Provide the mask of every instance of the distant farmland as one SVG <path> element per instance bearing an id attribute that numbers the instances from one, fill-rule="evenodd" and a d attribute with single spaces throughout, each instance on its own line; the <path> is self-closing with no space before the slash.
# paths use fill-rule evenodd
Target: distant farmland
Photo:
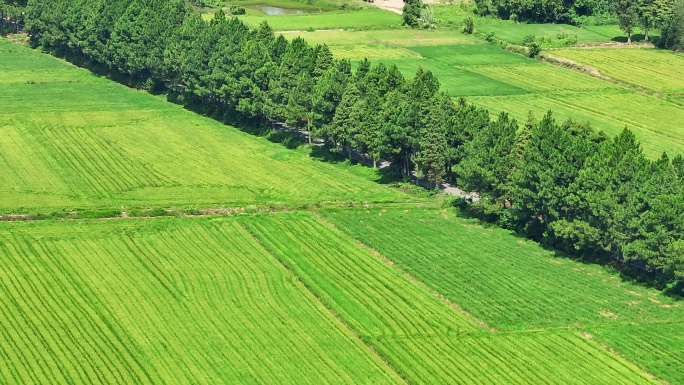
<path id="1" fill-rule="evenodd" d="M 311 42 L 328 44 L 336 55 L 357 62 L 367 57 L 374 62 L 382 62 L 387 65 L 396 64 L 405 76 L 413 76 L 418 66 L 431 71 L 439 78 L 443 90 L 455 97 L 465 96 L 467 100 L 487 109 L 494 115 L 505 111 L 523 123 L 531 110 L 539 118 L 550 109 L 559 121 L 570 118 L 587 123 L 611 136 L 616 135 L 626 127 L 634 130 L 646 153 L 654 159 L 665 152 L 672 156 L 684 152 L 684 136 L 680 131 L 684 111 L 677 102 L 642 94 L 606 81 L 520 56 L 471 36 L 456 34 L 447 40 L 443 30 L 417 32 L 414 36 L 399 30 L 393 34 L 388 31 L 351 31 L 289 32 L 284 35 L 290 38 L 300 35 Z M 563 55 L 607 70 L 606 75 L 659 92 L 677 92 L 677 63 L 682 61 L 681 55 L 670 53 L 650 53 L 646 50 L 553 50 L 551 54 Z M 490 24 L 480 25 L 483 31 L 493 28 L 512 30 L 510 40 L 518 45 L 528 24 L 518 25 L 522 29 L 511 28 L 510 23 L 493 19 Z M 569 26 L 559 26 L 591 41 L 610 40 L 607 36 Z M 556 35 L 551 25 L 528 25 L 540 34 Z M 645 54 L 638 60 L 629 59 L 631 51 Z M 435 6 L 436 10 L 458 7 Z"/>
<path id="2" fill-rule="evenodd" d="M 673 52 L 650 49 L 626 49 L 622 50 L 608 49 L 594 49 L 588 50 L 564 49 L 551 51 L 551 54 L 568 58 L 581 63 L 589 65 L 599 70 L 602 74 L 626 83 L 655 92 L 667 94 L 684 94 L 684 56 Z"/>

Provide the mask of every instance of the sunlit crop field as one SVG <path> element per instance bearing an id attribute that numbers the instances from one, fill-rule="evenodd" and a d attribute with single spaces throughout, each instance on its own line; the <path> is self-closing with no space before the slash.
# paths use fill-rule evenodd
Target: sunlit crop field
<path id="1" fill-rule="evenodd" d="M 152 207 L 243 207 L 247 205 L 292 205 L 322 202 L 369 200 L 389 201 L 407 199 L 401 194 L 373 183 L 373 176 L 359 167 L 346 169 L 310 159 L 305 151 L 293 151 L 192 113 L 149 94 L 132 90 L 21 46 L 0 42 L 4 50 L 0 56 L 0 83 L 4 84 L 0 98 L 0 170 L 0 213 L 17 212 L 49 212 L 65 209 Z"/>
<path id="2" fill-rule="evenodd" d="M 358 332 L 363 340 L 384 356 L 399 373 L 411 383 L 510 383 L 519 384 L 542 383 L 574 384 L 649 383 L 649 379 L 634 365 L 610 353 L 578 333 L 568 330 L 562 331 L 501 334 L 494 331 L 482 321 L 439 299 L 424 286 L 394 267 L 393 263 L 404 266 L 404 260 L 393 255 L 387 260 L 356 244 L 354 240 L 330 225 L 319 221 L 311 214 L 283 214 L 278 215 L 251 217 L 243 222 L 265 248 L 302 279 L 303 283 L 345 322 Z M 408 222 L 406 227 L 397 225 L 394 214 L 380 219 L 388 231 L 384 242 L 397 233 L 390 228 L 401 227 L 414 232 L 411 243 L 401 237 L 402 247 L 414 248 L 415 253 L 406 253 L 408 259 L 429 252 L 420 241 L 421 230 Z M 338 212 L 340 217 L 359 218 L 354 210 Z M 471 301 L 487 300 L 472 292 Z M 329 215 L 337 224 L 337 216 Z M 440 264 L 436 263 L 433 268 L 440 269 Z"/>
<path id="3" fill-rule="evenodd" d="M 529 111 L 533 111 L 538 119 L 547 111 L 552 110 L 558 122 L 570 118 L 582 122 L 590 122 L 593 128 L 600 130 L 611 136 L 619 134 L 626 127 L 632 129 L 641 143 L 645 153 L 653 159 L 665 152 L 672 156 L 684 153 L 684 135 L 681 129 L 684 118 L 684 108 L 669 101 L 632 92 L 619 91 L 614 92 L 560 93 L 517 95 L 506 97 L 476 97 L 469 99 L 479 105 L 489 109 L 493 114 L 504 110 L 521 121 L 525 120 Z"/>
<path id="4" fill-rule="evenodd" d="M 513 331 L 574 329 L 581 331 L 584 339 L 608 345 L 647 371 L 673 383 L 683 381 L 681 371 L 675 370 L 684 355 L 684 341 L 675 334 L 681 329 L 684 309 L 679 302 L 657 291 L 622 281 L 619 277 L 596 265 L 587 265 L 557 256 L 532 242 L 515 238 L 505 230 L 483 227 L 474 221 L 457 218 L 448 210 L 378 210 L 334 210 L 325 212 L 324 217 L 359 241 L 375 250 L 412 276 L 461 306 L 466 312 L 499 331 Z"/>
<path id="5" fill-rule="evenodd" d="M 594 49 L 588 50 L 574 49 L 552 50 L 551 55 L 564 57 L 596 68 L 603 74 L 620 81 L 659 93 L 670 94 L 684 94 L 684 54 L 664 50 L 646 49 Z"/>
<path id="6" fill-rule="evenodd" d="M 310 383 L 397 383 L 401 380 L 345 326 L 325 309 L 301 283 L 234 221 L 184 220 L 157 219 L 97 222 L 1 224 L 0 229 L 0 348 L 0 384 L 67 384 Z"/>

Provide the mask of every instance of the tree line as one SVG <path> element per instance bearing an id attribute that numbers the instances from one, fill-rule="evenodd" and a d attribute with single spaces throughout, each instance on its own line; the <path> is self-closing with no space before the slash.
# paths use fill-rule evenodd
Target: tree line
<path id="1" fill-rule="evenodd" d="M 170 98 L 237 126 L 265 127 L 283 122 L 292 127 L 309 131 L 310 136 L 334 152 L 367 154 L 375 160 L 388 160 L 397 174 L 408 177 L 415 171 L 433 186 L 445 180 L 455 181 L 469 191 L 477 191 L 481 199 L 465 208 L 478 216 L 574 255 L 630 267 L 667 282 L 684 275 L 684 161 L 680 155 L 671 160 L 665 154 L 655 162 L 645 157 L 633 133 L 627 130 L 612 140 L 573 119 L 557 124 L 550 112 L 538 122 L 532 115 L 522 126 L 504 112 L 493 120 L 488 111 L 460 100 L 456 101 L 442 90 L 433 73 L 419 68 L 413 78 L 406 79 L 396 66 L 362 60 L 353 68 L 351 61 L 334 59 L 327 45 L 312 46 L 299 37 L 288 41 L 264 23 L 254 30 L 218 11 L 210 21 L 205 21 L 182 0 L 29 0 L 27 30 L 32 44 L 62 55 L 75 57 L 115 77 L 151 90 L 168 91 Z"/>
<path id="2" fill-rule="evenodd" d="M 619 24 L 621 28 L 627 35 L 629 43 L 635 28 L 640 28 L 644 33 L 644 40 L 649 42 L 649 32 L 655 28 L 661 30 L 661 38 L 657 43 L 662 48 L 684 50 L 684 0 L 597 0 L 575 1 L 523 0 L 475 0 L 476 7 L 475 12 L 482 16 L 493 15 L 503 19 L 523 22 L 544 23 L 565 23 L 577 25 L 594 24 Z"/>
<path id="3" fill-rule="evenodd" d="M 20 32 L 24 24 L 26 0 L 4 0 L 0 4 L 0 37 L 10 33 L 16 33 Z"/>

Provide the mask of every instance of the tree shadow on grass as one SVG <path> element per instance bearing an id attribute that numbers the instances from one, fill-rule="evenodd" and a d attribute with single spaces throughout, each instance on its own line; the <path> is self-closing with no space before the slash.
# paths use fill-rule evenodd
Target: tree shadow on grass
<path id="1" fill-rule="evenodd" d="M 645 35 L 643 34 L 635 34 L 631 36 L 631 42 L 634 43 L 640 43 L 645 42 Z M 624 36 L 620 35 L 622 36 L 617 36 L 612 38 L 611 41 L 623 43 L 627 43 L 627 35 Z M 660 37 L 657 35 L 649 35 L 649 43 L 657 43 L 657 41 Z"/>
<path id="2" fill-rule="evenodd" d="M 677 301 L 684 300 L 684 280 L 675 280 L 673 275 L 659 271 L 654 271 L 647 268 L 646 264 L 635 261 L 629 261 L 619 260 L 614 256 L 607 253 L 595 255 L 589 255 L 573 249 L 569 250 L 565 249 L 563 245 L 543 237 L 536 239 L 527 235 L 524 231 L 502 227 L 498 222 L 497 218 L 492 216 L 484 216 L 473 206 L 464 200 L 454 200 L 454 206 L 458 217 L 475 221 L 484 228 L 504 229 L 511 235 L 526 242 L 533 242 L 549 253 L 555 258 L 564 259 L 590 266 L 600 266 L 610 273 L 618 276 L 623 283 L 628 283 L 650 289 L 654 288 L 661 291 L 665 296 Z"/>

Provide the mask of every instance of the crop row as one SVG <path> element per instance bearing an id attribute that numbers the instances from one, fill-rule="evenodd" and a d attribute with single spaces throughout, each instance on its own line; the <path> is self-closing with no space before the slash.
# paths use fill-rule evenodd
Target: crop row
<path id="1" fill-rule="evenodd" d="M 548 65 L 543 65 L 504 66 L 473 66 L 467 67 L 468 70 L 485 76 L 495 80 L 518 86 L 530 92 L 552 92 L 556 93 L 569 92 L 583 92 L 618 91 L 619 87 L 607 82 L 575 72 Z"/>
<path id="2" fill-rule="evenodd" d="M 409 379 L 419 383 L 504 384 L 639 384 L 654 383 L 635 366 L 616 356 L 608 353 L 599 346 L 574 332 L 563 331 L 556 333 L 525 333 L 482 335 L 457 338 L 442 337 L 424 338 L 380 338 L 373 340 L 380 351 L 391 352 L 392 362 L 400 371 L 412 374 Z"/>
<path id="3" fill-rule="evenodd" d="M 170 221 L 159 220 L 152 223 L 137 220 L 135 226 L 83 222 L 69 226 L 87 227 L 84 232 L 69 233 L 69 227 L 54 224 L 26 225 L 36 236 L 5 226 L 0 230 L 0 306 L 4 315 L 0 321 L 0 383 L 170 383 L 324 383 L 395 382 L 399 379 L 338 321 L 333 318 L 291 275 L 257 245 L 247 233 L 233 222 Z"/>
<path id="4" fill-rule="evenodd" d="M 631 361 L 637 363 L 650 373 L 672 384 L 684 383 L 684 373 L 682 369 L 684 365 L 684 323 L 672 323 L 635 324 L 609 328 L 598 328 L 590 331 L 598 342 L 606 345 Z"/>
<path id="5" fill-rule="evenodd" d="M 634 285 L 621 282 L 617 276 L 609 274 L 599 267 L 577 263 L 570 260 L 557 258 L 533 243 L 517 240 L 504 230 L 486 229 L 476 223 L 457 218 L 447 212 L 415 209 L 410 211 L 392 210 L 334 210 L 323 213 L 325 217 L 358 240 L 375 249 L 414 276 L 462 307 L 471 314 L 499 330 L 618 324 L 624 322 L 675 320 L 683 315 L 679 307 L 668 307 L 673 301 L 661 295 L 657 296 L 659 303 L 648 300 L 656 294 Z"/>
<path id="6" fill-rule="evenodd" d="M 318 222 L 313 216 L 305 214 L 292 214 L 273 217 L 263 216 L 251 218 L 242 222 L 260 241 L 262 245 L 290 268 L 330 307 L 364 336 L 427 336 L 437 334 L 455 334 L 476 330 L 469 320 L 450 308 L 427 290 L 403 276 L 400 272 L 355 244 L 353 240 L 333 229 Z"/>
<path id="7" fill-rule="evenodd" d="M 403 274 L 387 261 L 360 246 L 340 231 L 305 214 L 285 214 L 249 218 L 241 221 L 259 240 L 261 244 L 296 274 L 309 289 L 356 331 L 410 382 L 421 383 L 594 383 L 646 383 L 650 382 L 636 367 L 572 332 L 559 335 L 543 333 L 517 333 L 501 335 L 475 325 L 471 318 L 439 301 L 424 287 Z M 390 241 L 412 250 L 411 258 L 429 251 L 422 242 L 415 242 L 422 234 L 417 230 L 410 244 L 400 237 Z M 390 215 L 385 218 L 389 238 L 393 228 L 404 227 L 406 223 L 393 221 Z M 471 301 L 487 301 L 474 292 Z"/>
<path id="8" fill-rule="evenodd" d="M 598 69 L 601 73 L 618 80 L 657 92 L 666 93 L 684 93 L 684 74 L 681 70 L 684 66 L 684 55 L 679 54 L 668 51 L 641 49 L 592 49 L 588 50 L 567 49 L 552 52 L 553 54 L 574 60 Z"/>
<path id="9" fill-rule="evenodd" d="M 371 172 L 360 175 L 329 164 L 314 162 L 303 154 L 247 135 L 144 93 L 134 91 L 65 64 L 51 57 L 18 46 L 17 50 L 0 56 L 1 79 L 11 79 L 0 95 L 0 105 L 7 106 L 0 113 L 0 126 L 5 134 L 0 144 L 0 165 L 5 170 L 0 177 L 0 212 L 38 212 L 77 208 L 106 207 L 231 206 L 278 204 L 287 205 L 333 201 L 404 199 L 399 194 L 368 181 Z M 37 73 L 44 82 L 31 83 Z"/>

